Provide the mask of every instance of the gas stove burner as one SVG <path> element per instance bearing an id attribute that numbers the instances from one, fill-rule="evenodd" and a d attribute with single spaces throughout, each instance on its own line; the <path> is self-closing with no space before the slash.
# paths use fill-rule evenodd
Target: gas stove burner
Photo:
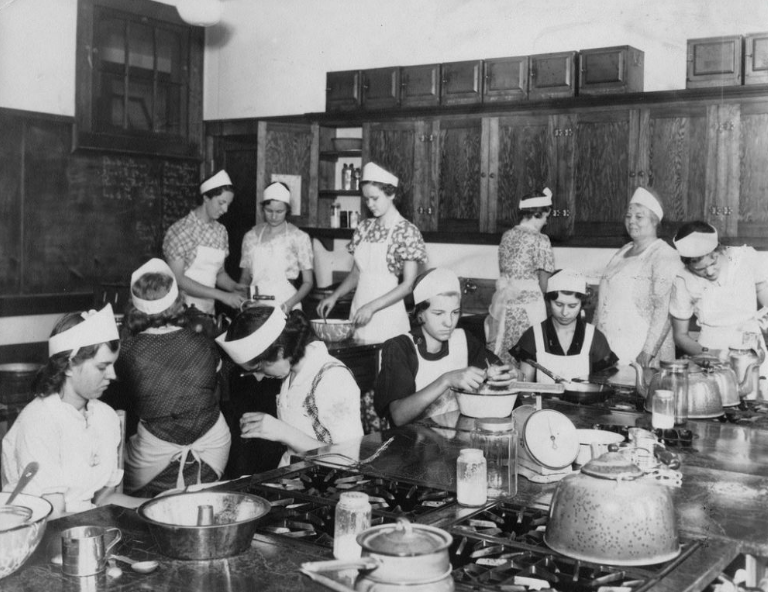
<path id="1" fill-rule="evenodd" d="M 348 491 L 359 491 L 367 494 L 373 510 L 399 516 L 414 518 L 433 512 L 455 502 L 455 495 L 450 492 L 350 470 L 316 465 L 284 475 L 274 481 L 251 484 L 249 491 L 261 495 L 261 491 L 267 489 L 288 491 L 326 500 L 338 501 L 341 493 Z"/>
<path id="2" fill-rule="evenodd" d="M 701 544 L 695 541 L 683 542 L 683 550 L 678 558 L 669 562 L 651 566 L 623 567 L 591 563 L 565 557 L 548 548 L 543 539 L 548 517 L 547 510 L 519 506 L 506 502 L 500 502 L 493 506 L 476 512 L 454 523 L 449 529 L 454 538 L 450 551 L 454 582 L 469 584 L 475 589 L 490 590 L 500 592 L 538 590 L 555 590 L 561 592 L 593 592 L 603 589 L 610 590 L 617 589 L 641 592 L 650 588 L 666 573 L 677 565 Z"/>

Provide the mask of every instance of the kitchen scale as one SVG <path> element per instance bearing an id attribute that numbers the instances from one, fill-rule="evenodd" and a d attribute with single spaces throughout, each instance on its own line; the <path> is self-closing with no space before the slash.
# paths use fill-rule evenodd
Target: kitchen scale
<path id="1" fill-rule="evenodd" d="M 514 410 L 512 414 L 520 437 L 520 444 L 518 456 L 518 473 L 533 482 L 546 483 L 558 481 L 573 472 L 572 465 L 578 454 L 580 444 L 576 427 L 568 417 L 558 411 L 551 409 L 538 409 L 530 405 L 524 405 Z"/>

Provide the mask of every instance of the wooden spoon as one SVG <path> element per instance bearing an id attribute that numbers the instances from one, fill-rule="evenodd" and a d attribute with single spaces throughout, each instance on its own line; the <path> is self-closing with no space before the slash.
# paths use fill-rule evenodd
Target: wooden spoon
<path id="1" fill-rule="evenodd" d="M 36 474 L 39 468 L 39 463 L 33 461 L 26 466 L 19 480 L 8 499 L 6 500 L 5 505 L 11 505 L 19 493 L 21 493 L 26 486 Z"/>

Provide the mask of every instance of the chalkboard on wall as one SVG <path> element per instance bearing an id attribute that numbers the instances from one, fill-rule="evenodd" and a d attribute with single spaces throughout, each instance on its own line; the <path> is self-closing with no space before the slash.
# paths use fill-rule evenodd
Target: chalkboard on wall
<path id="1" fill-rule="evenodd" d="M 71 152 L 71 122 L 29 118 L 24 121 L 23 141 L 18 141 L 19 154 L 23 153 L 22 166 L 23 186 L 0 197 L 0 202 L 14 201 L 20 204 L 22 221 L 19 236 L 21 257 L 19 289 L 13 291 L 5 284 L 1 295 L 87 292 L 100 283 L 128 282 L 130 273 L 148 258 L 161 255 L 163 235 L 169 226 L 189 211 L 198 202 L 199 164 L 195 161 L 110 154 Z M 8 141 L 0 139 L 4 152 L 14 152 Z"/>

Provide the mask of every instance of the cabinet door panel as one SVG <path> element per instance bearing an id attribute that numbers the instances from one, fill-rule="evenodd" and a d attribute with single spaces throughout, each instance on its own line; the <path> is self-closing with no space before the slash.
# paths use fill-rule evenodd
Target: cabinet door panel
<path id="1" fill-rule="evenodd" d="M 476 232 L 480 230 L 481 155 L 482 135 L 482 119 L 465 119 L 440 122 L 439 143 L 439 155 L 437 191 L 437 204 L 438 230 L 451 232 L 455 231 Z"/>
<path id="2" fill-rule="evenodd" d="M 268 122 L 259 122 L 259 141 L 257 159 L 257 200 L 259 199 L 265 187 L 271 183 L 273 174 L 301 176 L 301 194 L 299 211 L 292 211 L 291 222 L 300 226 L 311 226 L 317 224 L 317 186 L 318 154 L 318 125 L 287 124 Z M 263 220 L 261 210 L 257 208 L 257 218 Z"/>
<path id="3" fill-rule="evenodd" d="M 629 185 L 628 180 L 628 156 L 630 140 L 629 112 L 621 111 L 580 115 L 575 136 L 576 165 L 575 170 L 575 199 L 579 209 L 575 213 L 575 231 L 582 234 L 593 233 L 613 236 L 623 233 L 623 221 L 628 200 Z"/>
<path id="4" fill-rule="evenodd" d="M 549 118 L 545 116 L 532 117 L 521 116 L 500 118 L 498 126 L 498 168 L 496 172 L 497 190 L 494 201 L 495 219 L 495 229 L 498 233 L 519 223 L 517 215 L 519 201 L 525 195 L 536 189 L 541 189 L 546 186 L 550 186 L 553 179 L 549 151 Z"/>
<path id="5" fill-rule="evenodd" d="M 414 217 L 414 212 L 423 202 L 422 188 L 425 177 L 423 149 L 424 143 L 422 139 L 424 125 L 420 122 L 371 123 L 364 126 L 365 145 L 367 146 L 367 157 L 364 153 L 364 160 L 374 162 L 395 174 L 399 179 L 397 207 L 402 215 L 419 226 L 421 230 L 426 230 L 419 225 L 421 221 Z"/>
<path id="6" fill-rule="evenodd" d="M 683 222 L 695 219 L 707 219 L 704 207 L 706 155 L 706 110 L 702 108 L 685 112 L 651 111 L 648 123 L 648 162 L 646 176 L 648 184 L 658 192 L 664 201 L 665 213 L 663 223 L 664 231 L 659 234 L 672 235 Z M 645 169 L 637 171 L 638 175 Z"/>
<path id="7" fill-rule="evenodd" d="M 740 156 L 739 218 L 738 231 L 739 236 L 758 237 L 765 239 L 768 234 L 768 104 L 752 105 L 751 108 L 743 105 L 741 116 L 741 132 L 739 152 Z"/>

